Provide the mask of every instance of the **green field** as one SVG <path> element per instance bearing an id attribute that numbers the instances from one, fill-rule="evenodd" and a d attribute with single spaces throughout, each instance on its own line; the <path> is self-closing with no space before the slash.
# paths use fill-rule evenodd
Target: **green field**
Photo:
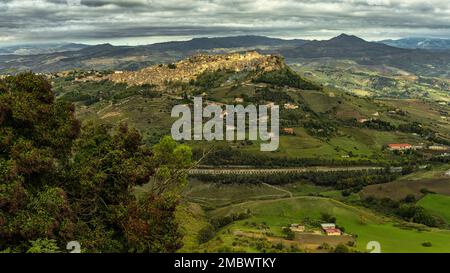
<path id="1" fill-rule="evenodd" d="M 289 196 L 286 193 L 269 187 L 264 185 L 242 184 L 231 184 L 227 185 L 201 182 L 200 181 L 192 179 L 184 191 L 183 196 L 190 201 L 200 204 L 206 207 L 223 207 L 235 203 L 244 202 L 249 200 L 268 199 L 275 199 Z"/>
<path id="2" fill-rule="evenodd" d="M 221 233 L 221 237 L 227 237 L 231 230 L 239 230 L 253 232 L 258 231 L 245 224 L 245 222 L 265 223 L 273 234 L 280 236 L 282 235 L 282 228 L 292 223 L 297 223 L 302 221 L 306 217 L 319 219 L 321 213 L 329 213 L 337 218 L 337 224 L 345 228 L 346 233 L 357 235 L 357 242 L 356 249 L 359 251 L 366 251 L 366 244 L 370 241 L 376 241 L 380 242 L 382 252 L 449 252 L 448 247 L 450 244 L 450 231 L 443 230 L 431 229 L 404 223 L 398 223 L 394 220 L 378 216 L 366 210 L 350 206 L 332 199 L 316 197 L 296 197 L 289 199 L 259 201 L 252 201 L 219 209 L 213 212 L 213 216 L 223 216 L 233 212 L 241 212 L 249 208 L 253 215 L 250 219 L 248 219 L 236 222 L 229 226 Z M 425 242 L 431 242 L 433 247 L 425 247 L 421 245 Z"/>
<path id="3" fill-rule="evenodd" d="M 440 217 L 446 221 L 448 223 L 450 223 L 450 196 L 437 194 L 428 194 L 417 203 L 420 206 L 426 209 L 433 214 Z"/>

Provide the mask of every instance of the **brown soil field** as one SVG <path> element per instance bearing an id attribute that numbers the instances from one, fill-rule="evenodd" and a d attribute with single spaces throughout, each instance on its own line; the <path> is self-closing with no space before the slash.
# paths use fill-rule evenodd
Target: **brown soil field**
<path id="1" fill-rule="evenodd" d="M 408 194 L 412 194 L 419 198 L 423 197 L 422 189 L 426 189 L 433 192 L 446 195 L 450 195 L 450 178 L 441 178 L 437 179 L 409 180 L 400 181 L 401 180 L 379 185 L 371 185 L 364 188 L 360 193 L 361 197 L 364 198 L 370 196 L 378 198 L 390 198 L 394 200 L 399 200 L 405 198 Z"/>

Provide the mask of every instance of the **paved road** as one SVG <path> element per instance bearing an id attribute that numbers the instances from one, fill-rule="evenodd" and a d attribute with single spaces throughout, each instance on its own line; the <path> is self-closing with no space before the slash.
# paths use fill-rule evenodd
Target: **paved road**
<path id="1" fill-rule="evenodd" d="M 195 169 L 191 169 L 188 173 L 193 175 L 200 174 L 234 174 L 238 175 L 247 174 L 266 174 L 289 173 L 293 173 L 316 172 L 328 172 L 351 171 L 362 171 L 381 170 L 385 169 L 383 167 L 365 166 L 334 167 L 329 167 L 322 166 L 318 167 L 314 167 L 292 168 L 286 168 L 266 169 L 244 168 L 209 168 Z"/>

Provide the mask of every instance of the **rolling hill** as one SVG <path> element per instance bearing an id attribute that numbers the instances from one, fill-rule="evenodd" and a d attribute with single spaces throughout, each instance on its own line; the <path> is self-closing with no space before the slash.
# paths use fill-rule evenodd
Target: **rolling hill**
<path id="1" fill-rule="evenodd" d="M 379 42 L 387 45 L 401 48 L 414 49 L 418 49 L 441 50 L 450 50 L 450 39 L 423 38 L 402 38 L 404 39 L 390 40 L 383 40 Z"/>
<path id="2" fill-rule="evenodd" d="M 0 73 L 15 73 L 19 71 L 30 70 L 37 72 L 53 72 L 72 69 L 135 70 L 154 64 L 174 62 L 199 52 L 216 53 L 223 53 L 237 51 L 257 50 L 263 53 L 272 53 L 281 54 L 290 63 L 306 60 L 335 59 L 352 60 L 362 65 L 387 65 L 415 73 L 432 76 L 448 76 L 450 57 L 450 52 L 445 51 L 437 52 L 420 49 L 407 49 L 390 46 L 381 43 L 369 42 L 355 36 L 343 34 L 329 40 L 322 41 L 286 40 L 261 36 L 244 36 L 209 38 L 198 38 L 187 41 L 170 42 L 141 46 L 114 46 L 107 44 L 86 47 L 76 51 L 58 52 L 46 54 L 28 55 L 0 55 Z"/>
<path id="3" fill-rule="evenodd" d="M 368 42 L 355 36 L 343 34 L 339 36 L 325 41 L 313 41 L 297 47 L 279 51 L 290 62 L 297 62 L 302 60 L 321 59 L 346 60 L 352 60 L 362 65 L 371 66 L 376 66 L 385 65 L 399 68 L 412 73 L 417 73 L 426 76 L 441 76 L 448 77 L 450 68 L 450 52 L 436 52 L 419 49 L 404 49 L 374 42 Z"/>
<path id="4" fill-rule="evenodd" d="M 36 72 L 55 72 L 64 70 L 81 69 L 97 69 L 136 70 L 147 66 L 151 64 L 164 63 L 176 61 L 199 52 L 218 51 L 223 53 L 229 51 L 244 51 L 256 49 L 264 50 L 280 48 L 289 48 L 301 45 L 308 41 L 302 40 L 286 40 L 261 36 L 237 36 L 233 37 L 203 38 L 198 38 L 186 41 L 160 43 L 142 46 L 115 46 L 108 44 L 103 44 L 85 47 L 76 51 L 57 52 L 48 54 L 24 55 L 11 54 L 9 55 L 0 55 L 0 73 L 9 73 L 13 74 L 20 71 L 29 70 Z"/>

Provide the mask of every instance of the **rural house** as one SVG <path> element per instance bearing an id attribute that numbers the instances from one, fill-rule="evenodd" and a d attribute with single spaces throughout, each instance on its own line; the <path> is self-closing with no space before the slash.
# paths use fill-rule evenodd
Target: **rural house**
<path id="1" fill-rule="evenodd" d="M 290 229 L 291 231 L 296 232 L 304 232 L 305 230 L 305 226 L 298 224 L 291 224 Z"/>
<path id="2" fill-rule="evenodd" d="M 428 147 L 429 150 L 436 151 L 447 151 L 448 149 L 448 147 L 443 145 L 432 145 Z"/>
<path id="3" fill-rule="evenodd" d="M 341 236 L 342 234 L 341 230 L 336 228 L 332 229 L 328 229 L 324 230 L 327 236 Z"/>
<path id="4" fill-rule="evenodd" d="M 408 150 L 412 149 L 412 145 L 410 144 L 389 144 L 388 147 L 390 150 L 395 151 L 395 150 L 400 151 Z"/>
<path id="5" fill-rule="evenodd" d="M 330 229 L 335 229 L 336 227 L 337 226 L 333 223 L 323 223 L 322 225 L 321 223 L 321 227 L 323 230 Z"/>
<path id="6" fill-rule="evenodd" d="M 320 225 L 327 236 L 338 236 L 342 235 L 342 233 L 340 229 L 336 228 L 336 225 L 333 223 L 324 223 Z"/>

